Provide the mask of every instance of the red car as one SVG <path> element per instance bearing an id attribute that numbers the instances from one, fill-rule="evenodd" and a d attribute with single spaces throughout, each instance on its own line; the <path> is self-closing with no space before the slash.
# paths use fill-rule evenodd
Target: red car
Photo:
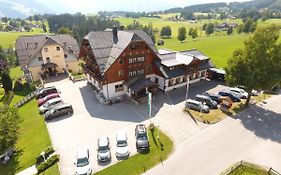
<path id="1" fill-rule="evenodd" d="M 54 94 L 50 94 L 46 96 L 43 98 L 38 99 L 38 106 L 40 106 L 47 102 L 49 100 L 55 98 L 60 97 L 58 93 L 52 93 Z"/>

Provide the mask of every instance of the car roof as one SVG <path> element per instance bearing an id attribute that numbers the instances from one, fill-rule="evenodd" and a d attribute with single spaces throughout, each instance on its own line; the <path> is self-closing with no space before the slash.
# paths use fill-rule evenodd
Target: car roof
<path id="1" fill-rule="evenodd" d="M 47 101 L 50 103 L 57 102 L 57 101 L 61 101 L 63 100 L 59 97 L 56 97 L 58 98 L 54 98 Z"/>
<path id="2" fill-rule="evenodd" d="M 100 137 L 99 140 L 98 144 L 100 144 L 97 146 L 107 146 L 108 144 L 108 137 Z"/>
<path id="3" fill-rule="evenodd" d="M 145 125 L 143 124 L 138 124 L 137 127 L 138 132 L 145 132 L 146 130 Z"/>
<path id="4" fill-rule="evenodd" d="M 57 109 L 65 107 L 71 106 L 71 104 L 67 103 L 60 103 L 53 108 Z"/>
<path id="5" fill-rule="evenodd" d="M 52 89 L 56 89 L 56 87 L 54 86 L 49 86 L 51 87 L 46 87 L 40 90 L 40 92 L 44 92 L 46 90 Z"/>
<path id="6" fill-rule="evenodd" d="M 195 100 L 189 99 L 186 101 L 189 103 L 201 104 L 201 102 Z"/>
<path id="7" fill-rule="evenodd" d="M 52 93 L 43 98 L 53 97 L 54 96 L 58 96 L 60 94 L 56 93 Z"/>
<path id="8" fill-rule="evenodd" d="M 86 148 L 80 148 L 77 152 L 77 158 L 81 158 L 88 157 L 88 149 Z"/>
<path id="9" fill-rule="evenodd" d="M 199 98 L 210 99 L 210 97 L 206 95 L 197 94 L 196 97 Z"/>
<path id="10" fill-rule="evenodd" d="M 127 139 L 126 134 L 126 132 L 124 131 L 118 131 L 116 135 L 116 139 L 119 140 L 126 140 Z"/>

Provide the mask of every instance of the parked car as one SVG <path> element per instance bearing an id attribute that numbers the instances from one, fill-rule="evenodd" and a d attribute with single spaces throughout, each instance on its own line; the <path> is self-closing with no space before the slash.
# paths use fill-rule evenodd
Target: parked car
<path id="1" fill-rule="evenodd" d="M 43 98 L 38 99 L 38 105 L 39 107 L 45 103 L 49 100 L 55 98 L 60 97 L 58 93 L 54 93 L 50 94 L 46 96 Z"/>
<path id="2" fill-rule="evenodd" d="M 50 120 L 57 117 L 67 114 L 71 114 L 73 113 L 73 109 L 71 104 L 65 103 L 60 103 L 56 105 L 49 110 L 44 114 L 45 120 Z"/>
<path id="3" fill-rule="evenodd" d="M 126 132 L 120 131 L 116 134 L 116 141 L 117 145 L 116 152 L 116 157 L 119 158 L 128 158 L 130 153 L 129 150 L 127 140 L 127 136 Z"/>
<path id="4" fill-rule="evenodd" d="M 221 95 L 212 93 L 205 92 L 207 93 L 204 93 L 204 95 L 208 96 L 213 100 L 217 102 L 217 104 L 220 104 L 221 102 Z"/>
<path id="5" fill-rule="evenodd" d="M 40 114 L 43 114 L 57 104 L 62 102 L 62 99 L 59 97 L 55 98 L 54 98 L 48 101 L 43 105 L 39 107 L 39 110 Z"/>
<path id="6" fill-rule="evenodd" d="M 218 108 L 217 104 L 218 106 L 218 103 L 210 98 L 209 96 L 203 95 L 198 95 L 200 94 L 196 95 L 196 100 L 202 102 L 202 103 L 206 102 L 205 103 L 209 108 L 213 109 L 217 109 Z"/>
<path id="7" fill-rule="evenodd" d="M 209 107 L 201 102 L 195 100 L 189 99 L 187 101 L 186 107 L 187 107 L 194 110 L 199 111 L 206 113 L 209 113 L 210 112 Z"/>
<path id="8" fill-rule="evenodd" d="M 75 174 L 78 175 L 90 175 L 92 174 L 92 170 L 90 164 L 89 149 L 82 149 L 78 150 L 76 158 L 76 162 L 74 163 L 76 166 L 76 170 Z"/>
<path id="9" fill-rule="evenodd" d="M 111 154 L 110 147 L 109 138 L 107 137 L 102 137 L 98 139 L 98 143 L 97 156 L 97 160 L 101 162 L 103 162 L 107 161 L 111 159 Z"/>
<path id="10" fill-rule="evenodd" d="M 244 90 L 240 88 L 235 87 L 235 88 L 232 87 L 227 89 L 232 92 L 238 96 L 241 96 L 242 99 L 246 99 L 248 97 L 248 93 Z"/>
<path id="11" fill-rule="evenodd" d="M 220 91 L 218 94 L 222 96 L 226 96 L 230 97 L 233 102 L 241 102 L 241 98 L 233 93 L 233 92 L 226 90 L 222 90 L 224 91 Z"/>
<path id="12" fill-rule="evenodd" d="M 46 96 L 53 93 L 58 93 L 59 91 L 55 88 L 57 87 L 52 86 L 51 87 L 47 87 L 42 89 L 37 93 L 39 94 L 36 94 L 36 99 L 44 98 Z"/>
<path id="13" fill-rule="evenodd" d="M 138 124 L 135 129 L 136 143 L 136 148 L 139 149 L 144 150 L 149 149 L 149 139 L 147 134 L 147 130 L 144 124 Z"/>

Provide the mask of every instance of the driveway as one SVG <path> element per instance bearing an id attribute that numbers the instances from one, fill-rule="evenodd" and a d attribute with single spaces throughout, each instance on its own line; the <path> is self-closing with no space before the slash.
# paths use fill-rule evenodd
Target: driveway
<path id="1" fill-rule="evenodd" d="M 267 100 L 267 104 L 263 105 L 253 106 L 243 112 L 235 118 L 228 118 L 197 133 L 177 146 L 174 152 L 169 159 L 162 163 L 164 165 L 159 165 L 147 172 L 146 175 L 156 175 L 160 174 L 165 175 L 181 175 L 185 174 L 200 175 L 217 175 L 234 163 L 241 160 L 245 160 L 265 166 L 272 167 L 278 171 L 281 172 L 281 122 L 281 96 L 279 95 Z M 175 137 L 178 133 L 172 133 L 168 133 Z"/>
<path id="2" fill-rule="evenodd" d="M 136 153 L 135 145 L 134 130 L 136 124 L 143 123 L 149 125 L 149 121 L 146 104 L 135 105 L 126 100 L 121 103 L 110 105 L 102 105 L 95 99 L 95 95 L 91 87 L 86 85 L 86 81 L 73 83 L 67 79 L 62 78 L 47 84 L 45 86 L 56 86 L 61 92 L 61 96 L 64 101 L 72 104 L 74 111 L 73 116 L 60 118 L 49 122 L 47 124 L 53 145 L 60 156 L 60 167 L 62 175 L 74 174 L 75 170 L 74 162 L 77 150 L 82 147 L 90 148 L 91 164 L 94 171 L 98 171 L 109 166 L 118 161 L 115 157 L 115 135 L 118 130 L 125 130 L 128 135 L 129 148 L 132 155 Z M 153 108 L 152 112 L 153 116 L 152 121 L 171 137 L 176 147 L 186 141 L 196 134 L 207 128 L 207 125 L 199 123 L 186 115 L 183 111 L 186 89 L 183 87 L 165 94 L 159 90 L 153 101 Z M 111 142 L 112 161 L 104 164 L 98 164 L 96 157 L 96 151 L 97 139 L 102 136 L 108 136 Z M 196 94 L 220 87 L 217 82 L 209 82 L 203 81 L 196 84 L 190 85 L 189 98 L 195 98 Z"/>

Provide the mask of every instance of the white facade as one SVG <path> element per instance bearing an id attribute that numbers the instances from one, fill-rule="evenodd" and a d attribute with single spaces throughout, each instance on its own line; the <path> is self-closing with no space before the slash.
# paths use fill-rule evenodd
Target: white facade
<path id="1" fill-rule="evenodd" d="M 158 84 L 158 88 L 162 90 L 164 90 L 165 83 L 165 79 L 164 78 L 159 76 L 155 74 L 150 74 L 152 75 L 148 75 L 146 76 L 147 80 L 148 78 L 153 82 L 157 83 Z M 158 78 L 158 83 L 157 81 Z"/>

